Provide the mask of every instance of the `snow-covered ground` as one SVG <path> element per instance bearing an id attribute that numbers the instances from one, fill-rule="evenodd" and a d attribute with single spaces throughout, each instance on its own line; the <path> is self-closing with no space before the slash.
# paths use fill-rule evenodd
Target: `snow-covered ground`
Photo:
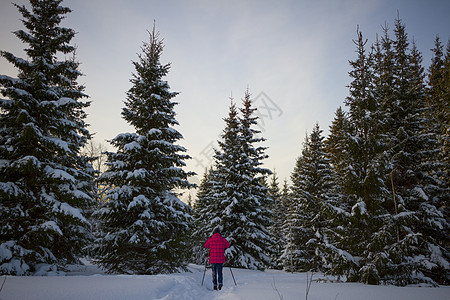
<path id="1" fill-rule="evenodd" d="M 92 299 L 96 300 L 107 299 L 131 299 L 155 299 L 166 300 L 185 299 L 190 300 L 235 299 L 248 300 L 255 299 L 259 300 L 272 299 L 305 299 L 307 280 L 307 273 L 296 273 L 292 274 L 281 271 L 268 270 L 264 272 L 238 269 L 232 269 L 237 283 L 235 287 L 229 268 L 224 268 L 224 288 L 220 291 L 212 290 L 211 276 L 210 269 L 207 270 L 204 286 L 201 286 L 204 266 L 189 265 L 190 272 L 166 275 L 141 276 L 123 275 L 106 275 L 92 265 L 88 265 L 75 268 L 65 276 L 35 277 L 14 277 L 8 276 L 0 294 L 0 300 L 51 299 L 72 299 L 77 300 Z M 425 299 L 429 300 L 450 299 L 450 287 L 446 286 L 438 288 L 418 287 L 372 286 L 353 283 L 334 283 L 316 282 L 320 277 L 317 273 L 313 278 L 308 300 L 329 299 L 359 300 L 363 299 L 402 300 Z M 0 287 L 6 277 L 0 276 Z"/>

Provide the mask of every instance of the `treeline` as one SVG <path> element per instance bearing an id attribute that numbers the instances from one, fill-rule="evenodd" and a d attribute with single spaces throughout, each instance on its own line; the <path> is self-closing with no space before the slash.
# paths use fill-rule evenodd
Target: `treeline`
<path id="1" fill-rule="evenodd" d="M 339 108 L 330 127 L 330 135 L 325 139 L 318 123 L 307 136 L 291 177 L 292 185 L 285 183 L 281 191 L 276 174 L 263 167 L 266 149 L 259 131 L 250 92 L 246 90 L 240 109 L 232 100 L 212 166 L 204 175 L 193 208 L 181 202 L 175 189 L 196 187 L 187 181 L 195 173 L 185 171 L 186 149 L 177 143 L 183 136 L 173 127 L 178 124 L 175 117 L 176 95 L 164 79 L 170 69 L 170 64 L 161 64 L 162 40 L 155 28 L 149 33 L 149 41 L 142 46 L 125 100 L 122 116 L 136 131 L 132 133 L 121 133 L 110 141 L 117 151 L 106 153 L 106 169 L 102 172 L 92 167 L 97 158 L 82 152 L 92 137 L 84 120 L 89 102 L 82 86 L 77 83 L 80 73 L 74 47 L 69 44 L 76 32 L 58 25 L 71 9 L 60 6 L 62 0 L 31 1 L 31 11 L 23 6 L 17 6 L 27 31 L 19 30 L 13 33 L 26 45 L 27 60 L 2 50 L 1 55 L 18 69 L 18 78 L 0 75 L 0 156 L 0 274 L 35 275 L 62 272 L 67 264 L 78 263 L 86 254 L 110 273 L 149 274 L 175 272 L 185 269 L 188 262 L 204 263 L 207 255 L 202 245 L 215 226 L 220 226 L 232 246 L 227 252 L 230 265 L 250 269 L 280 268 L 291 271 L 316 270 L 339 276 L 344 280 L 376 284 L 389 283 L 400 285 L 421 282 L 447 285 L 449 265 L 448 211 L 449 191 L 449 97 L 450 45 L 445 54 L 440 39 L 436 39 L 432 64 L 427 73 L 423 69 L 421 55 L 414 43 L 410 44 L 403 23 L 396 19 L 393 40 L 387 27 L 377 42 L 369 47 L 359 31 L 355 41 L 357 57 L 352 62 L 350 93 L 345 102 L 346 110 Z"/>

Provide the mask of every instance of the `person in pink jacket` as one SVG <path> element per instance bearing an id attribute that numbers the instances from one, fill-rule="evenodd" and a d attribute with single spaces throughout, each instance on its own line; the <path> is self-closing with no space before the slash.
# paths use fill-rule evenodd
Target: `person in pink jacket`
<path id="1" fill-rule="evenodd" d="M 212 266 L 212 274 L 214 289 L 217 290 L 217 284 L 219 284 L 218 287 L 219 291 L 223 285 L 223 265 L 226 260 L 224 253 L 225 249 L 230 247 L 229 243 L 226 239 L 221 236 L 220 229 L 219 227 L 216 227 L 213 232 L 213 235 L 208 239 L 204 245 L 204 247 L 210 249 L 209 258 L 209 262 Z"/>

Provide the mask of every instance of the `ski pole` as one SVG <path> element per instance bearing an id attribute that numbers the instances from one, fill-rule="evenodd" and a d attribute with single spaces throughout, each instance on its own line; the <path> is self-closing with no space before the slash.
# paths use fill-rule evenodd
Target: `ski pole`
<path id="1" fill-rule="evenodd" d="M 208 256 L 205 261 L 205 267 L 202 280 L 202 286 L 203 286 L 205 275 L 207 267 L 209 257 L 210 253 L 211 252 L 208 252 Z"/>
<path id="2" fill-rule="evenodd" d="M 230 271 L 234 282 L 237 287 L 237 284 L 235 280 L 234 274 L 233 273 L 229 262 L 227 257 L 225 257 L 227 262 L 228 262 Z"/>
<path id="3" fill-rule="evenodd" d="M 202 280 L 202 284 L 201 285 L 203 286 L 205 275 L 207 267 L 207 263 L 208 257 L 205 262 L 205 266 Z"/>
<path id="4" fill-rule="evenodd" d="M 7 275 L 5 275 L 5 277 L 0 289 L 0 293 L 1 292 L 6 281 L 7 277 Z"/>

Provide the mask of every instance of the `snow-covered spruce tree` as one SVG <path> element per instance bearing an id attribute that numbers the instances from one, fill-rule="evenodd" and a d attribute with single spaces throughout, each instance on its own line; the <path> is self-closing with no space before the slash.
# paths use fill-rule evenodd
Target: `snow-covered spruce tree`
<path id="1" fill-rule="evenodd" d="M 203 263 L 209 255 L 207 250 L 203 246 L 207 238 L 211 236 L 216 227 L 222 228 L 222 234 L 226 235 L 223 221 L 223 217 L 225 213 L 224 199 L 234 190 L 231 188 L 232 182 L 226 183 L 233 173 L 235 165 L 234 160 L 238 155 L 238 147 L 239 125 L 237 109 L 235 103 L 231 100 L 228 117 L 224 119 L 226 125 L 222 135 L 222 140 L 217 141 L 221 150 L 214 149 L 215 153 L 214 157 L 215 161 L 214 167 L 211 167 L 205 175 L 201 183 L 195 207 L 195 226 L 194 237 L 196 246 L 194 247 L 200 253 L 194 253 L 193 259 L 198 263 Z M 222 153 L 229 153 L 228 157 Z"/>
<path id="2" fill-rule="evenodd" d="M 441 91 L 439 96 L 441 104 L 438 109 L 442 113 L 438 116 L 438 120 L 442 126 L 441 130 L 442 136 L 442 154 L 445 162 L 447 166 L 450 165 L 450 41 L 449 39 L 447 46 L 443 63 L 442 74 L 442 78 L 440 79 L 440 83 L 439 88 Z M 449 187 L 450 185 L 450 168 L 447 168 L 446 175 L 446 186 Z"/>
<path id="3" fill-rule="evenodd" d="M 93 170 L 87 159 L 79 154 L 81 149 L 90 137 L 85 120 L 86 115 L 84 110 L 90 104 L 80 100 L 88 97 L 83 93 L 84 87 L 77 84 L 77 79 L 81 74 L 78 70 L 79 63 L 74 58 L 75 48 L 69 44 L 75 34 L 74 30 L 58 26 L 70 9 L 60 6 L 61 0 L 36 1 L 31 0 L 31 11 L 24 6 L 16 6 L 23 17 L 22 22 L 28 31 L 20 30 L 13 33 L 29 47 L 24 50 L 29 58 L 23 59 L 3 50 L 0 54 L 18 69 L 18 77 L 14 78 L 4 75 L 0 75 L 0 92 L 5 98 L 0 100 L 0 267 L 0 274 L 22 275 L 39 274 L 59 271 L 65 264 L 78 262 L 84 248 L 91 241 L 90 225 L 83 215 L 85 210 L 92 205 Z M 64 55 L 69 56 L 64 61 L 57 58 Z"/>
<path id="4" fill-rule="evenodd" d="M 414 194 L 417 199 L 417 207 L 419 222 L 414 222 L 412 227 L 420 235 L 419 244 L 421 248 L 415 258 L 420 261 L 418 270 L 414 270 L 413 282 L 424 281 L 420 273 L 440 284 L 448 284 L 450 280 L 450 249 L 444 245 L 450 242 L 449 231 L 450 225 L 446 216 L 445 208 L 450 199 L 450 187 L 445 180 L 449 167 L 442 155 L 443 136 L 437 129 L 436 121 L 428 112 L 428 108 L 422 103 L 420 107 L 422 122 L 421 127 L 418 131 L 417 138 L 421 146 L 417 154 L 419 161 L 417 168 L 417 175 L 418 181 L 414 188 Z M 422 57 L 413 40 L 411 53 L 412 76 L 411 80 L 421 103 L 425 101 L 426 94 L 422 64 Z"/>
<path id="5" fill-rule="evenodd" d="M 197 196 L 193 209 L 194 224 L 193 241 L 192 239 L 193 248 L 192 259 L 194 263 L 203 264 L 208 255 L 203 246 L 207 239 L 211 234 L 215 228 L 211 228 L 212 218 L 214 212 L 210 211 L 214 203 L 213 201 L 214 197 L 212 193 L 214 181 L 213 182 L 214 171 L 212 167 L 210 169 L 206 169 L 198 189 Z M 216 211 L 214 215 L 218 214 Z"/>
<path id="6" fill-rule="evenodd" d="M 95 171 L 93 176 L 94 190 L 93 197 L 94 203 L 90 209 L 85 214 L 87 219 L 91 224 L 91 231 L 94 238 L 102 235 L 100 223 L 97 217 L 97 213 L 99 209 L 106 202 L 106 193 L 111 187 L 108 185 L 103 184 L 98 180 L 99 176 L 107 169 L 105 163 L 107 159 L 106 150 L 107 152 L 106 146 L 101 143 L 96 143 L 94 139 L 90 139 L 83 149 L 81 150 L 81 154 L 89 160 Z M 86 256 L 92 257 L 92 251 L 96 246 L 97 239 L 86 248 L 87 252 Z"/>
<path id="7" fill-rule="evenodd" d="M 198 212 L 202 216 L 197 221 L 197 236 L 210 237 L 215 227 L 220 227 L 224 236 L 228 238 L 228 224 L 224 224 L 225 208 L 227 199 L 240 199 L 237 188 L 237 158 L 240 156 L 239 151 L 239 127 L 238 112 L 235 104 L 231 98 L 228 116 L 224 119 L 225 123 L 225 127 L 221 136 L 222 139 L 218 141 L 219 149 L 214 149 L 214 166 L 210 171 L 208 178 L 208 190 L 202 198 L 203 206 L 202 210 Z M 207 252 L 203 251 L 203 259 L 209 256 Z M 204 239 L 198 242 L 204 244 Z"/>
<path id="8" fill-rule="evenodd" d="M 305 255 L 301 249 L 300 240 L 302 229 L 302 222 L 303 218 L 300 203 L 294 199 L 292 193 L 290 192 L 287 198 L 288 200 L 286 210 L 286 215 L 283 224 L 283 231 L 285 238 L 283 250 L 279 259 L 279 263 L 285 271 L 293 272 L 302 269 L 303 256 Z M 299 157 L 296 162 L 296 166 L 302 163 L 302 157 Z"/>
<path id="9" fill-rule="evenodd" d="M 442 249 L 437 246 L 439 233 L 449 229 L 437 204 L 444 193 L 436 191 L 440 184 L 438 177 L 440 163 L 436 159 L 439 153 L 438 138 L 432 128 L 425 105 L 425 89 L 421 55 L 414 44 L 410 49 L 404 24 L 397 18 L 394 29 L 396 39 L 392 41 L 393 49 L 392 88 L 389 97 L 380 98 L 382 110 L 386 116 L 387 124 L 385 133 L 389 141 L 386 153 L 388 153 L 391 164 L 385 180 L 389 188 L 391 201 L 386 201 L 384 207 L 391 215 L 390 220 L 384 220 L 385 228 L 391 227 L 391 233 L 395 233 L 395 239 L 390 238 L 385 233 L 384 242 L 383 256 L 379 261 L 379 274 L 383 281 L 401 285 L 426 281 L 432 283 L 438 276 L 436 270 L 442 270 L 443 264 L 448 267 L 448 262 L 442 256 Z"/>
<path id="10" fill-rule="evenodd" d="M 439 144 L 435 134 L 429 129 L 434 127 L 426 117 L 424 85 L 420 54 L 414 44 L 409 48 L 405 27 L 400 20 L 396 20 L 395 28 L 396 40 L 391 40 L 385 27 L 384 37 L 374 45 L 373 60 L 367 59 L 368 67 L 361 70 L 358 60 L 352 65 L 354 69 L 350 74 L 354 79 L 350 87 L 350 95 L 345 103 L 349 106 L 348 118 L 350 126 L 347 134 L 343 135 L 343 143 L 333 141 L 333 145 L 347 145 L 342 151 L 345 167 L 341 190 L 345 198 L 344 205 L 335 210 L 330 242 L 331 258 L 334 257 L 330 273 L 347 276 L 347 280 L 354 280 L 369 283 L 391 283 L 399 285 L 421 282 L 443 282 L 448 269 L 448 252 L 444 245 L 447 240 L 448 222 L 439 203 L 443 203 L 442 196 L 446 194 L 439 180 L 442 163 L 438 160 Z M 365 85 L 361 79 L 371 76 Z M 347 210 L 348 205 L 352 206 L 352 210 Z"/>
<path id="11" fill-rule="evenodd" d="M 271 265 L 270 257 L 273 252 L 273 241 L 269 232 L 271 212 L 269 208 L 272 202 L 263 183 L 263 177 L 271 173 L 268 169 L 261 168 L 262 160 L 267 157 L 264 153 L 265 147 L 257 147 L 253 144 L 264 141 L 264 139 L 255 137 L 260 132 L 252 128 L 257 123 L 257 117 L 253 116 L 255 110 L 252 106 L 250 95 L 247 90 L 243 101 L 242 116 L 238 118 L 238 114 L 235 104 L 231 104 L 229 114 L 225 120 L 226 126 L 215 154 L 215 167 L 213 179 L 212 192 L 213 197 L 209 208 L 210 224 L 206 230 L 219 226 L 223 227 L 223 234 L 232 245 L 227 251 L 231 266 L 262 270 L 266 267 Z"/>
<path id="12" fill-rule="evenodd" d="M 324 150 L 332 165 L 334 170 L 338 175 L 335 179 L 338 181 L 344 177 L 345 163 L 345 155 L 348 153 L 345 151 L 346 145 L 346 136 L 349 127 L 349 123 L 347 117 L 345 113 L 340 106 L 335 113 L 335 117 L 333 121 L 329 128 L 330 133 L 325 141 Z"/>
<path id="13" fill-rule="evenodd" d="M 444 61 L 443 74 L 441 81 L 442 97 L 442 102 L 446 103 L 444 112 L 442 115 L 443 121 L 444 123 L 442 131 L 442 155 L 444 159 L 445 165 L 450 167 L 450 102 L 450 39 L 447 44 L 446 52 Z M 445 176 L 445 181 L 448 189 L 450 186 L 450 168 L 447 167 L 446 171 Z M 446 199 L 445 206 L 449 207 L 450 203 L 450 199 Z M 449 220 L 448 215 L 447 216 L 447 220 Z M 447 247 L 448 250 L 450 247 Z"/>
<path id="14" fill-rule="evenodd" d="M 329 127 L 329 134 L 324 143 L 324 151 L 326 156 L 330 163 L 333 175 L 332 175 L 334 184 L 330 192 L 333 194 L 334 201 L 328 201 L 327 207 L 328 205 L 331 214 L 340 213 L 351 210 L 351 206 L 343 192 L 345 173 L 347 167 L 348 155 L 351 154 L 347 150 L 348 143 L 347 139 L 349 138 L 348 133 L 350 129 L 350 124 L 347 115 L 340 106 L 336 111 L 334 119 Z M 334 217 L 328 216 L 332 219 Z"/>
<path id="15" fill-rule="evenodd" d="M 341 242 L 351 215 L 352 201 L 344 192 L 345 182 L 345 173 L 347 170 L 347 163 L 349 160 L 348 142 L 350 127 L 350 123 L 347 115 L 340 106 L 335 113 L 335 117 L 329 128 L 330 133 L 324 143 L 324 152 L 330 163 L 333 176 L 333 186 L 328 193 L 333 194 L 333 199 L 327 199 L 328 201 L 322 203 L 323 212 L 328 221 L 328 225 L 322 234 L 322 239 L 323 243 L 320 248 L 324 253 L 322 257 L 322 264 L 326 272 L 331 274 L 338 275 L 339 281 L 341 275 L 347 276 L 353 270 L 355 263 L 350 254 L 343 249 L 347 246 Z"/>
<path id="16" fill-rule="evenodd" d="M 429 124 L 430 130 L 436 131 L 441 149 L 439 154 L 439 158 L 444 164 L 444 172 L 441 173 L 440 178 L 448 188 L 450 185 L 450 175 L 449 171 L 450 159 L 450 69 L 450 42 L 448 43 L 446 55 L 444 56 L 443 46 L 440 40 L 439 36 L 437 36 L 435 42 L 435 48 L 432 49 L 433 57 L 428 71 L 427 82 L 428 86 L 427 93 L 427 99 L 426 103 L 428 115 L 431 124 Z"/>
<path id="17" fill-rule="evenodd" d="M 398 68 L 395 57 L 395 41 L 390 39 L 387 25 L 383 28 L 384 34 L 380 41 L 378 38 L 372 49 L 374 54 L 373 67 L 373 83 L 372 92 L 377 108 L 380 133 L 379 145 L 382 149 L 384 162 L 379 162 L 385 166 L 379 181 L 385 183 L 385 189 L 378 202 L 378 222 L 374 223 L 372 238 L 368 246 L 372 254 L 367 259 L 365 270 L 367 275 L 365 278 L 378 278 L 379 282 L 401 284 L 402 276 L 407 277 L 411 272 L 407 265 L 411 265 L 409 258 L 405 254 L 410 248 L 406 239 L 401 242 L 399 231 L 401 227 L 398 221 L 410 219 L 410 214 L 403 214 L 401 206 L 395 196 L 395 189 L 393 185 L 392 160 L 388 152 L 392 149 L 392 135 L 391 131 L 397 113 L 395 107 L 397 97 L 395 91 L 395 73 Z M 403 251 L 392 250 L 403 242 Z M 389 253 L 399 253 L 393 261 Z M 404 270 L 397 270 L 397 266 L 405 266 Z"/>
<path id="18" fill-rule="evenodd" d="M 447 191 L 450 189 L 450 120 L 450 53 L 450 40 L 447 44 L 447 47 L 444 62 L 444 67 L 443 76 L 441 80 L 443 102 L 447 103 L 445 112 L 443 116 L 445 120 L 444 126 L 445 130 L 442 135 L 442 155 L 444 163 L 446 167 L 443 177 Z M 447 224 L 450 223 L 450 213 L 448 209 L 450 206 L 450 200 L 449 198 L 450 192 L 446 192 L 447 197 L 442 199 L 443 200 L 440 208 L 443 212 Z M 448 237 L 442 242 L 440 244 L 445 250 L 446 256 L 446 260 L 449 261 L 450 244 L 449 234 L 447 228 L 447 233 L 443 233 Z M 449 276 L 447 275 L 447 281 L 445 284 L 449 285 L 448 280 Z"/>
<path id="19" fill-rule="evenodd" d="M 282 237 L 281 241 L 274 240 L 281 243 L 280 248 L 281 248 L 277 258 L 274 262 L 275 266 L 282 269 L 284 268 L 287 270 L 293 270 L 292 263 L 292 253 L 290 250 L 294 249 L 292 243 L 290 247 L 285 246 L 293 240 L 292 235 L 292 228 L 291 219 L 287 217 L 291 208 L 292 203 L 291 194 L 290 188 L 288 184 L 287 179 L 284 179 L 283 187 L 280 193 L 280 200 L 284 214 L 280 221 L 281 224 L 280 233 Z M 277 214 L 277 210 L 274 210 L 273 217 L 275 219 Z M 275 250 L 277 250 L 277 244 L 275 244 Z M 287 248 L 289 251 L 286 251 Z"/>
<path id="20" fill-rule="evenodd" d="M 100 177 L 100 181 L 115 187 L 107 193 L 108 201 L 100 214 L 105 235 L 97 250 L 98 263 L 108 271 L 129 274 L 150 274 L 175 272 L 185 268 L 189 257 L 188 234 L 191 227 L 191 219 L 187 206 L 180 201 L 173 190 L 177 188 L 188 188 L 193 186 L 186 179 L 194 173 L 181 170 L 188 155 L 181 154 L 187 150 L 175 143 L 183 137 L 174 127 L 178 123 L 175 118 L 174 107 L 177 103 L 172 100 L 178 93 L 169 91 L 169 84 L 162 78 L 168 74 L 170 64 L 162 65 L 159 60 L 163 50 L 163 43 L 154 27 L 149 34 L 149 42 L 144 44 L 138 61 L 134 62 L 135 72 L 131 80 L 132 86 L 128 91 L 122 115 L 127 122 L 135 128 L 136 132 L 119 134 L 110 143 L 118 149 L 116 153 L 108 153 L 108 170 Z"/>
<path id="21" fill-rule="evenodd" d="M 429 70 L 429 87 L 425 109 L 422 115 L 421 126 L 416 133 L 416 140 L 421 140 L 421 149 L 415 154 L 419 163 L 416 165 L 417 181 L 414 187 L 414 191 L 417 198 L 417 207 L 412 206 L 416 212 L 418 219 L 411 226 L 419 235 L 419 249 L 416 258 L 420 263 L 416 269 L 439 284 L 449 284 L 449 263 L 450 259 L 449 246 L 449 224 L 448 213 L 445 208 L 450 200 L 448 174 L 449 165 L 443 152 L 446 138 L 445 131 L 446 124 L 444 115 L 447 108 L 443 104 L 445 97 L 445 82 L 443 81 L 445 69 L 443 65 L 440 42 L 437 37 L 434 51 L 435 55 Z M 411 80 L 419 91 L 423 91 L 423 77 L 420 65 L 421 58 L 414 43 L 410 52 L 413 75 Z M 423 101 L 423 94 L 421 100 Z"/>
<path id="22" fill-rule="evenodd" d="M 371 217 L 367 212 L 366 200 L 364 196 L 369 196 L 368 190 L 369 186 L 363 183 L 367 173 L 369 154 L 364 152 L 365 133 L 366 127 L 364 122 L 366 116 L 370 117 L 373 109 L 373 100 L 370 90 L 372 82 L 371 63 L 371 56 L 367 55 L 365 46 L 367 41 L 363 39 L 362 34 L 358 31 L 358 39 L 354 41 L 356 47 L 357 59 L 350 62 L 352 69 L 349 74 L 353 80 L 349 87 L 350 93 L 345 102 L 349 109 L 348 118 L 349 124 L 344 135 L 344 140 L 341 144 L 345 145 L 345 161 L 342 162 L 344 167 L 341 181 L 345 204 L 352 209 L 348 212 L 348 217 L 336 230 L 341 238 L 335 245 L 334 261 L 330 274 L 345 275 L 349 281 L 360 281 L 360 267 L 359 262 L 372 233 Z"/>
<path id="23" fill-rule="evenodd" d="M 230 256 L 230 262 L 234 266 L 260 270 L 272 265 L 270 258 L 273 253 L 274 242 L 270 233 L 272 200 L 264 183 L 266 176 L 272 174 L 269 169 L 262 168 L 262 161 L 268 157 L 265 153 L 266 148 L 257 145 L 266 139 L 256 136 L 262 132 L 253 128 L 257 123 L 258 117 L 253 113 L 257 110 L 253 106 L 249 91 L 247 89 L 242 103 L 241 114 L 239 121 L 239 137 L 237 162 L 236 167 L 237 171 L 235 175 L 237 190 L 236 196 L 225 199 L 225 214 L 223 218 L 224 225 L 229 230 L 228 238 L 232 246 L 229 250 Z"/>
<path id="24" fill-rule="evenodd" d="M 348 140 L 348 133 L 350 129 L 350 125 L 348 117 L 341 107 L 336 110 L 334 119 L 329 127 L 329 134 L 324 143 L 324 152 L 329 161 L 333 171 L 334 185 L 332 189 L 336 199 L 334 204 L 330 203 L 331 207 L 330 208 L 335 211 L 350 211 L 351 208 L 350 203 L 347 203 L 345 197 L 343 196 L 344 178 L 344 174 L 346 170 L 349 152 L 347 150 Z"/>
<path id="25" fill-rule="evenodd" d="M 292 225 L 290 236 L 290 241 L 286 246 L 285 253 L 291 253 L 292 257 L 286 256 L 285 264 L 285 269 L 295 268 L 290 271 L 303 271 L 316 270 L 321 268 L 321 250 L 323 231 L 328 226 L 324 211 L 325 203 L 330 201 L 333 179 L 331 167 L 324 151 L 324 138 L 318 124 L 316 124 L 311 133 L 305 137 L 305 141 L 303 145 L 302 154 L 298 159 L 294 170 L 291 176 L 292 184 L 291 205 L 288 213 L 286 219 L 294 218 L 292 221 L 288 220 Z"/>
<path id="26" fill-rule="evenodd" d="M 362 35 L 358 30 L 358 38 L 355 42 L 357 49 L 357 59 L 350 62 L 352 67 L 350 74 L 353 80 L 349 87 L 350 93 L 345 102 L 349 109 L 348 116 L 348 123 L 345 134 L 342 135 L 343 141 L 339 143 L 343 148 L 341 165 L 343 168 L 337 171 L 342 173 L 339 183 L 344 203 L 340 208 L 351 209 L 344 212 L 338 209 L 335 210 L 337 220 L 342 224 L 336 223 L 334 233 L 341 238 L 334 239 L 334 244 L 328 248 L 333 261 L 330 273 L 340 275 L 345 275 L 349 281 L 361 281 L 367 283 L 379 283 L 380 280 L 374 258 L 383 246 L 382 242 L 374 238 L 383 222 L 380 218 L 384 212 L 380 206 L 386 194 L 383 178 L 386 165 L 386 160 L 383 154 L 383 136 L 381 131 L 382 125 L 380 115 L 377 111 L 378 106 L 373 93 L 373 58 L 371 53 L 367 54 L 365 47 L 367 41 L 363 39 Z"/>
<path id="27" fill-rule="evenodd" d="M 283 225 L 286 214 L 286 208 L 284 205 L 281 191 L 279 185 L 277 174 L 274 170 L 272 176 L 270 177 L 269 194 L 273 200 L 272 211 L 272 219 L 270 229 L 272 235 L 275 243 L 274 246 L 274 253 L 272 259 L 274 266 L 278 268 L 282 268 L 282 265 L 277 263 L 281 255 L 284 248 L 285 241 L 285 237 L 283 233 Z"/>

